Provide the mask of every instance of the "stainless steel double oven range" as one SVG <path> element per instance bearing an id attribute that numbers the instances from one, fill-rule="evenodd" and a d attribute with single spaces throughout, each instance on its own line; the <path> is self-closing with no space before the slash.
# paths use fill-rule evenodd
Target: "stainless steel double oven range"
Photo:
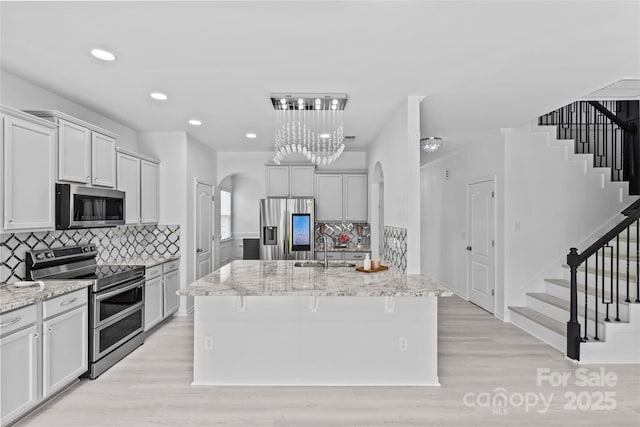
<path id="1" fill-rule="evenodd" d="M 82 245 L 32 251 L 27 253 L 27 274 L 31 280 L 54 280 L 75 279 L 92 280 L 93 284 L 89 289 L 89 367 L 88 376 L 93 380 L 144 342 L 144 299 L 145 271 L 143 266 L 96 265 L 97 249 L 93 244 Z"/>

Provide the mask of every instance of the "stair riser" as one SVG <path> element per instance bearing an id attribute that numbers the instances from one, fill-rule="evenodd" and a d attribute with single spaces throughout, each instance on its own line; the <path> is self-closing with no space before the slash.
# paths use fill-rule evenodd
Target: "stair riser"
<path id="1" fill-rule="evenodd" d="M 511 310 L 510 315 L 510 322 L 537 338 L 545 342 L 563 353 L 566 353 L 566 338 L 563 336 Z"/>
<path id="2" fill-rule="evenodd" d="M 569 311 L 565 310 L 564 309 L 532 297 L 527 296 L 527 306 L 530 308 L 535 310 L 544 315 L 564 323 L 570 319 Z M 587 319 L 587 334 L 590 336 L 595 335 L 595 321 L 592 319 Z M 603 325 L 599 323 L 598 328 L 598 335 L 601 340 L 604 340 L 605 335 L 604 331 L 605 329 Z M 581 326 L 581 333 L 583 336 L 585 331 L 584 324 L 584 316 L 580 314 L 578 320 Z"/>
<path id="3" fill-rule="evenodd" d="M 626 280 L 623 280 L 623 275 L 618 282 L 618 287 L 620 302 L 622 302 L 627 298 Z M 634 281 L 629 283 L 629 298 L 631 301 L 635 301 L 637 292 L 636 287 L 635 278 Z M 588 273 L 586 277 L 589 287 L 595 287 L 596 281 L 596 275 L 593 273 Z M 603 276 L 599 271 L 597 278 L 599 296 L 602 291 L 602 282 Z M 609 292 L 611 289 L 611 278 L 606 276 L 605 277 L 605 292 Z M 585 276 L 584 272 L 579 272 L 578 275 L 579 287 L 584 286 Z M 613 291 L 615 296 L 616 290 L 616 278 L 614 275 L 613 280 Z M 564 278 L 568 280 L 570 279 L 570 273 L 566 273 Z"/>
<path id="4" fill-rule="evenodd" d="M 546 282 L 546 292 L 551 295 L 569 301 L 570 299 L 570 289 L 566 287 Z M 619 318 L 624 321 L 628 321 L 629 317 L 629 311 L 628 313 L 629 305 L 620 303 L 619 307 L 620 311 L 619 314 Z M 599 295 L 597 302 L 599 320 L 604 320 L 606 311 L 606 305 L 601 303 L 601 298 Z M 595 310 L 596 304 L 596 300 L 594 295 L 589 294 L 588 299 L 588 306 L 590 310 Z M 579 307 L 584 307 L 585 294 L 578 289 L 578 303 Z M 609 306 L 610 319 L 615 318 L 615 303 Z"/>

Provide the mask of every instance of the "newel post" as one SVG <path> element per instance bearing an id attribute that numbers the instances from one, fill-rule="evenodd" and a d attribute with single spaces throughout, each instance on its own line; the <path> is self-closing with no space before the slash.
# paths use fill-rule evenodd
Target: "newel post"
<path id="1" fill-rule="evenodd" d="M 576 248 L 571 248 L 569 253 L 567 256 L 567 263 L 570 268 L 570 319 L 567 323 L 567 356 L 572 359 L 579 360 L 581 338 L 580 325 L 578 322 L 578 314 L 577 303 L 578 299 L 577 292 L 577 270 L 580 263 L 579 259 L 579 255 Z"/>

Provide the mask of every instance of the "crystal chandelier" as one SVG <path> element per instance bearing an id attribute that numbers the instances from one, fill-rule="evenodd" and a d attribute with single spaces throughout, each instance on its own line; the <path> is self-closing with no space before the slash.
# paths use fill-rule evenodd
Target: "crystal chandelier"
<path id="1" fill-rule="evenodd" d="M 276 129 L 274 141 L 275 149 L 274 163 L 278 164 L 286 157 L 293 154 L 300 154 L 313 164 L 320 165 L 328 165 L 335 161 L 342 153 L 345 147 L 344 142 L 343 111 L 346 105 L 347 99 L 347 94 L 271 94 L 271 101 L 276 113 Z"/>
<path id="2" fill-rule="evenodd" d="M 438 150 L 441 146 L 442 137 L 432 136 L 430 137 L 422 138 L 420 141 L 421 149 L 426 152 L 434 152 Z"/>

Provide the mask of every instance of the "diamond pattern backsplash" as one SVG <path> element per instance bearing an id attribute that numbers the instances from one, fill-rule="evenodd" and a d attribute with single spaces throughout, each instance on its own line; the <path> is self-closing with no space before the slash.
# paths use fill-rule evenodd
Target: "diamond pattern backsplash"
<path id="1" fill-rule="evenodd" d="M 405 228 L 395 227 L 384 225 L 383 230 L 383 255 L 384 261 L 389 263 L 403 271 L 406 271 L 407 265 L 407 229 Z"/>
<path id="2" fill-rule="evenodd" d="M 144 255 L 178 255 L 180 244 L 180 227 L 176 225 L 137 225 L 116 227 L 47 231 L 43 232 L 0 234 L 0 282 L 9 283 L 26 279 L 25 264 L 26 252 L 36 249 L 43 249 L 91 243 L 96 244 L 98 251 L 98 262 L 105 262 L 113 259 Z"/>
<path id="3" fill-rule="evenodd" d="M 336 244 L 340 242 L 338 236 L 345 235 L 349 238 L 347 245 L 355 247 L 359 241 L 361 245 L 368 248 L 370 245 L 370 223 L 315 223 L 315 247 L 323 247 L 323 240 L 321 231 L 324 226 L 324 233 L 333 239 Z M 361 226 L 361 234 L 358 234 L 358 226 Z"/>

